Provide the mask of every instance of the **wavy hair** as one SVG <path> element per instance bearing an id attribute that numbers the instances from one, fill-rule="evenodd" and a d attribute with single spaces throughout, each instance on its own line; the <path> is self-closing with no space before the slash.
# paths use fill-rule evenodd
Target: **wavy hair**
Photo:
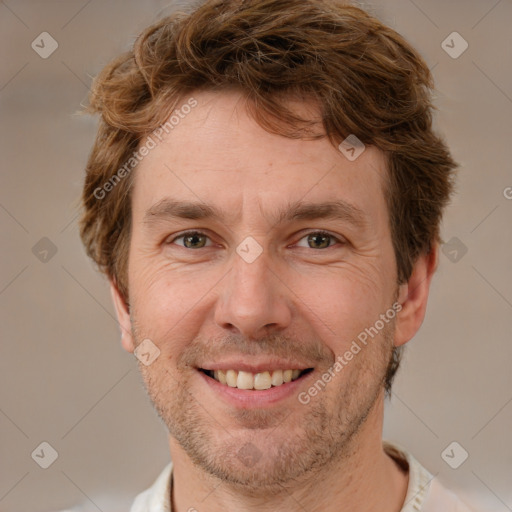
<path id="1" fill-rule="evenodd" d="M 143 139 L 165 121 L 183 98 L 195 91 L 235 89 L 244 92 L 251 115 L 266 130 L 286 137 L 305 138 L 310 137 L 312 122 L 293 113 L 287 101 L 291 97 L 312 99 L 318 105 L 326 137 L 336 146 L 350 134 L 354 134 L 366 145 L 373 145 L 386 153 L 387 181 L 384 191 L 389 211 L 391 236 L 396 259 L 398 283 L 407 281 L 417 258 L 439 240 L 440 221 L 453 187 L 453 172 L 456 166 L 445 143 L 433 130 L 432 121 L 434 84 L 430 70 L 418 52 L 397 33 L 360 8 L 333 0 L 211 0 L 197 4 L 187 12 L 179 12 L 158 21 L 139 36 L 132 49 L 106 66 L 93 83 L 88 111 L 100 114 L 98 133 L 87 163 L 80 232 L 87 253 L 118 287 L 128 301 L 127 267 L 131 226 L 131 191 L 133 173 L 121 180 L 104 197 L 98 198 L 97 190 L 112 178 L 132 156 Z M 385 382 L 387 392 L 399 365 L 401 351 L 395 349 Z"/>

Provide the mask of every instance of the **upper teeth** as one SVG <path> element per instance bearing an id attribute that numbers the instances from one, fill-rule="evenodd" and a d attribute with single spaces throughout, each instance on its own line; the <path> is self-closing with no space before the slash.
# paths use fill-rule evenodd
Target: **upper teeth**
<path id="1" fill-rule="evenodd" d="M 259 390 L 269 389 L 273 386 L 278 386 L 296 379 L 300 376 L 301 370 L 285 370 L 265 371 L 254 374 L 250 372 L 231 370 L 226 371 L 222 370 L 215 370 L 213 373 L 214 378 L 221 383 L 233 387 L 246 390 L 254 389 Z"/>

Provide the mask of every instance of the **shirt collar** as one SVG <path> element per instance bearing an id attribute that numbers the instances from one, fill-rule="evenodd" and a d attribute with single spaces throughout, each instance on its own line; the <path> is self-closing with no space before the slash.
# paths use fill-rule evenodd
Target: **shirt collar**
<path id="1" fill-rule="evenodd" d="M 417 512 L 422 510 L 426 498 L 430 487 L 430 484 L 434 477 L 414 458 L 410 452 L 394 444 L 384 441 L 383 446 L 386 453 L 397 462 L 397 464 L 403 468 L 408 468 L 408 475 L 409 479 L 407 491 L 403 506 L 400 512 Z"/>

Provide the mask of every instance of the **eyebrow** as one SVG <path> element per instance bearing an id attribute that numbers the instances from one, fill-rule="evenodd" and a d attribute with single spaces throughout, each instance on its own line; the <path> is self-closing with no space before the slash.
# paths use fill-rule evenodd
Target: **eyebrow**
<path id="1" fill-rule="evenodd" d="M 296 220 L 305 220 L 328 219 L 345 221 L 359 228 L 363 228 L 367 223 L 366 215 L 361 209 L 343 200 L 338 200 L 319 203 L 306 203 L 299 201 L 291 203 L 285 208 L 278 211 L 273 224 L 277 225 Z M 172 219 L 182 219 L 199 220 L 208 219 L 221 222 L 225 222 L 229 215 L 221 209 L 203 202 L 191 202 L 164 198 L 146 210 L 143 220 L 144 224 L 150 225 L 157 221 Z"/>

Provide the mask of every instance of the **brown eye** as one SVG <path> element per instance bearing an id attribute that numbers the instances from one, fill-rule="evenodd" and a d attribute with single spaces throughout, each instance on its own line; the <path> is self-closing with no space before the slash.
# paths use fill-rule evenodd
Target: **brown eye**
<path id="1" fill-rule="evenodd" d="M 297 245 L 304 247 L 315 249 L 324 249 L 329 247 L 335 244 L 335 242 L 340 242 L 340 240 L 330 234 L 326 232 L 319 231 L 317 232 L 312 232 L 303 237 L 301 240 L 305 240 L 307 245 L 302 244 L 299 242 Z M 334 243 L 330 242 L 334 241 Z"/>
<path id="2" fill-rule="evenodd" d="M 197 249 L 202 248 L 207 246 L 208 236 L 200 232 L 189 232 L 175 238 L 171 243 L 175 243 L 182 238 L 183 242 L 178 244 L 179 245 L 189 249 Z"/>

